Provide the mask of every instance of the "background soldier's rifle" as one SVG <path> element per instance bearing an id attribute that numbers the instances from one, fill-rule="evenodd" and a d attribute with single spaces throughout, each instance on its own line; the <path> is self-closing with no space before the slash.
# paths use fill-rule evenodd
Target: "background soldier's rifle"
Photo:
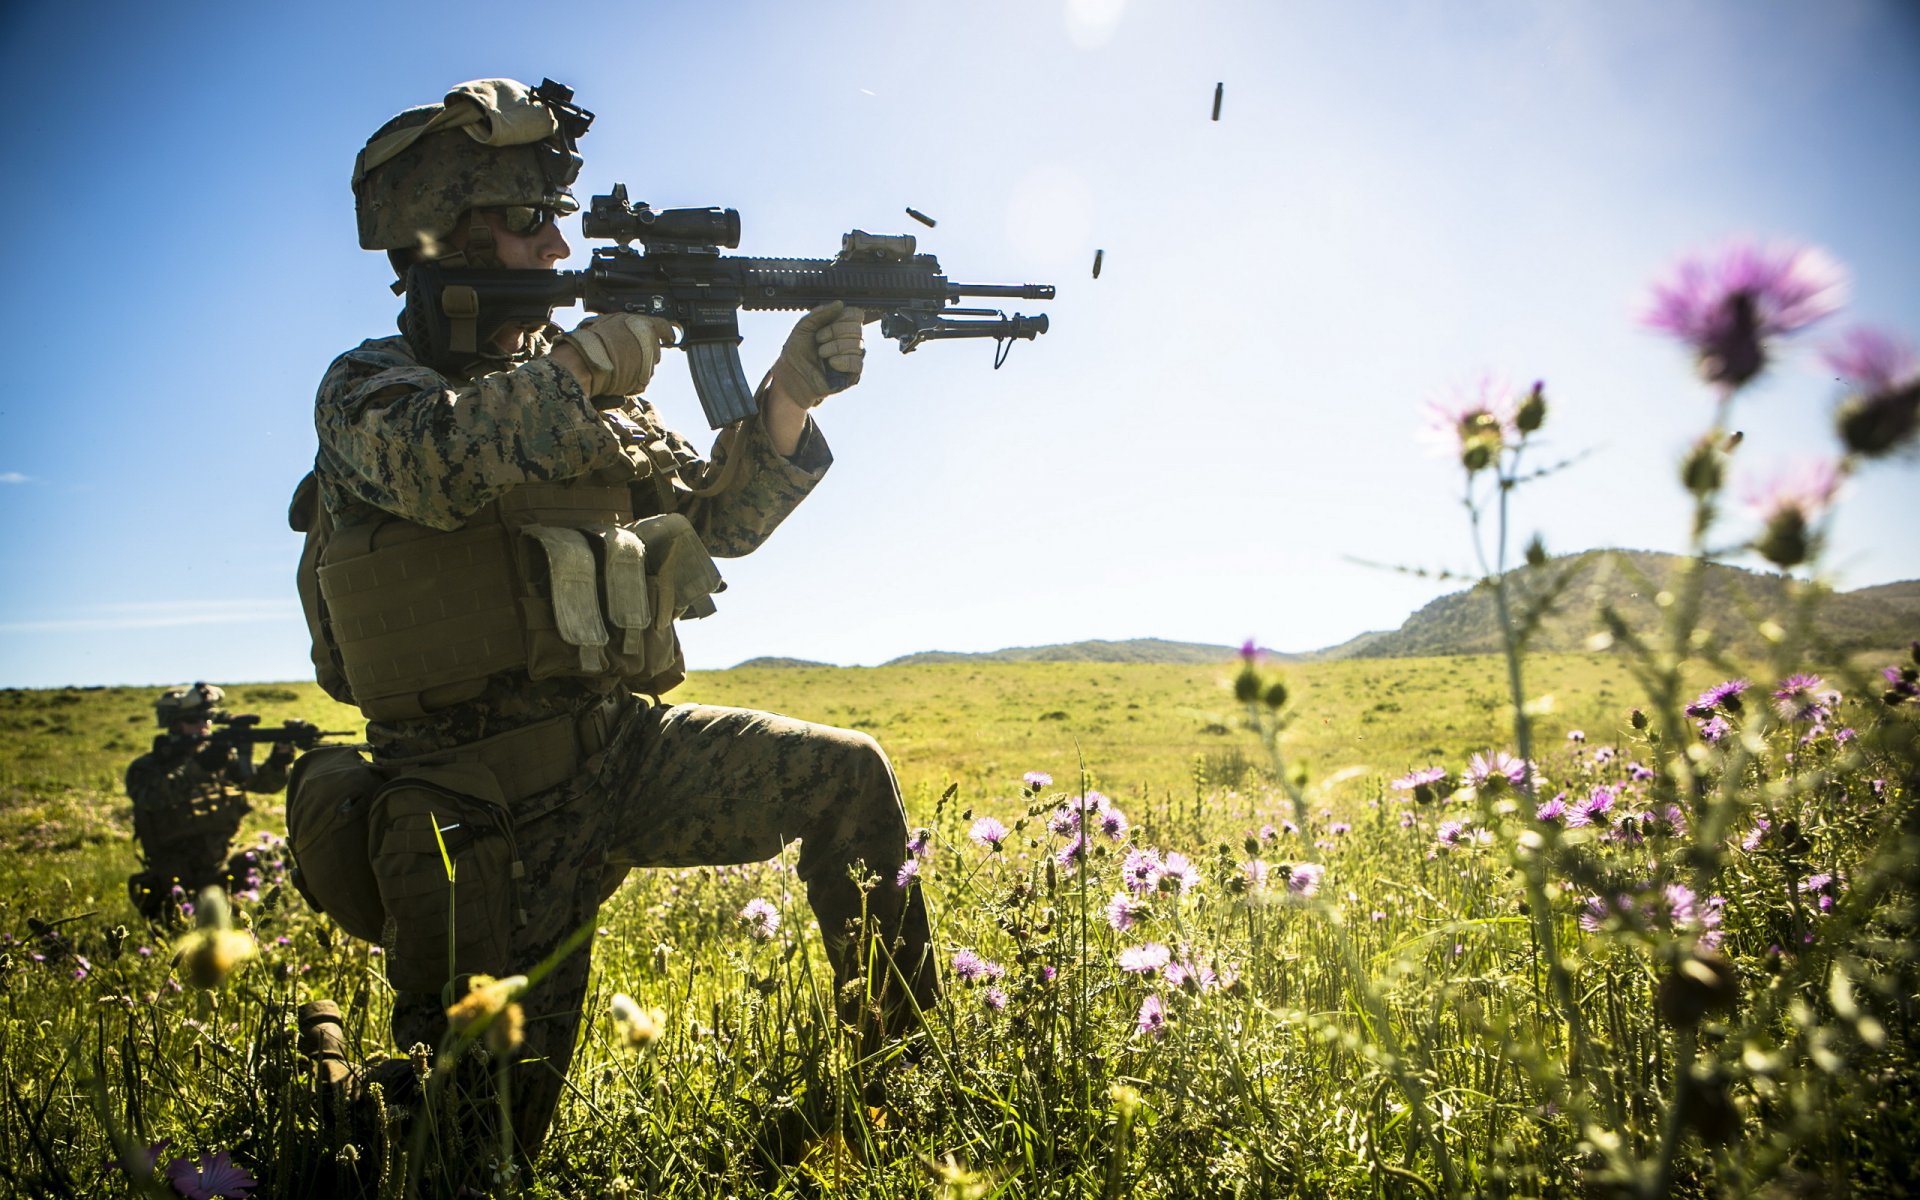
<path id="1" fill-rule="evenodd" d="M 446 369 L 470 362 L 492 333 L 507 325 L 541 326 L 554 309 L 581 303 L 590 313 L 633 312 L 672 320 L 682 327 L 694 383 L 709 424 L 717 430 L 758 411 L 738 356 L 738 311 L 805 310 L 837 299 L 879 317 L 882 335 L 897 340 L 904 353 L 927 341 L 959 338 L 1032 339 L 1048 329 L 1048 317 L 955 306 L 966 297 L 1055 298 L 1053 285 L 949 283 L 934 255 L 917 254 L 914 236 L 848 233 L 834 259 L 766 258 L 720 255 L 719 248 L 739 245 L 739 212 L 720 208 L 651 209 L 646 203 L 629 204 L 625 185 L 615 184 L 611 194 L 594 196 L 581 224 L 586 237 L 612 239 L 620 245 L 596 248 L 586 270 L 550 272 L 508 269 L 447 269 L 431 263 L 414 264 L 406 273 L 403 330 L 434 367 Z M 1001 345 L 994 365 L 1004 360 L 1007 345 Z"/>
<path id="2" fill-rule="evenodd" d="M 225 746 L 244 749 L 261 744 L 290 744 L 302 751 L 311 750 L 324 739 L 332 737 L 350 738 L 356 736 L 346 731 L 325 731 L 310 722 L 295 720 L 279 725 L 265 726 L 259 724 L 262 718 L 255 713 L 215 717 L 213 723 L 218 727 L 204 740 L 207 746 Z"/>

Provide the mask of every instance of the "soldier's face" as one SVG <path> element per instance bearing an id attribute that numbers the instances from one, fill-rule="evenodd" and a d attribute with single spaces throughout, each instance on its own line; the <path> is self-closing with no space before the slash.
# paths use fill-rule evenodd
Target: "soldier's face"
<path id="1" fill-rule="evenodd" d="M 173 732 L 177 735 L 185 737 L 202 738 L 210 735 L 212 722 L 209 718 L 187 718 L 175 722 L 173 726 Z"/>
<path id="2" fill-rule="evenodd" d="M 548 220 L 530 234 L 515 234 L 508 229 L 501 214 L 494 211 L 482 209 L 479 214 L 492 233 L 495 243 L 495 252 L 502 266 L 511 269 L 528 269 L 549 270 L 570 254 L 570 247 L 559 229 L 557 220 Z"/>
<path id="3" fill-rule="evenodd" d="M 559 229 L 557 220 L 549 219 L 532 233 L 520 234 L 512 232 L 499 212 L 480 208 L 477 213 L 491 231 L 495 245 L 495 254 L 502 266 L 509 269 L 550 270 L 570 253 L 570 247 Z M 517 353 L 525 346 L 527 329 L 509 325 L 497 330 L 492 339 L 496 347 L 504 353 Z"/>

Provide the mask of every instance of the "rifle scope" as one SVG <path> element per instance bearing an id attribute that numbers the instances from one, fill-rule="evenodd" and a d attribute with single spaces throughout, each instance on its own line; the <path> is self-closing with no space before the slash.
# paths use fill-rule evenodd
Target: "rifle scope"
<path id="1" fill-rule="evenodd" d="M 582 216 L 582 234 L 589 238 L 610 239 L 625 243 L 637 240 L 645 242 L 668 241 L 695 245 L 734 248 L 740 243 L 740 220 L 738 211 L 731 208 L 690 208 L 655 210 L 645 203 L 628 204 L 624 185 L 616 184 L 612 194 L 592 196 L 589 210 Z"/>

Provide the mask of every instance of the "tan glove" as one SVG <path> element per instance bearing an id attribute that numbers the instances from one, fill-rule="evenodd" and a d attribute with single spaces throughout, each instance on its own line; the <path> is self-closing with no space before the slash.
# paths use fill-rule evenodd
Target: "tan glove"
<path id="1" fill-rule="evenodd" d="M 628 313 L 616 313 L 590 317 L 574 329 L 555 340 L 554 346 L 572 345 L 585 362 L 590 377 L 583 383 L 589 396 L 629 396 L 643 391 L 653 374 L 662 346 L 671 345 L 674 325 L 666 320 Z"/>
<path id="2" fill-rule="evenodd" d="M 859 381 L 864 355 L 862 335 L 863 311 L 836 301 L 814 308 L 795 325 L 771 371 L 770 380 L 800 406 L 810 408 L 819 404 L 827 395 L 843 391 Z"/>

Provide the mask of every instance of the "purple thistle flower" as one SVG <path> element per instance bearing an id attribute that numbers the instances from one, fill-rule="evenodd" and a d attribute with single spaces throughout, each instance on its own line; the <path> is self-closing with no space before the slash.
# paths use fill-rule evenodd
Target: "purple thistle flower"
<path id="1" fill-rule="evenodd" d="M 1212 967 L 1204 963 L 1195 964 L 1182 960 L 1168 965 L 1163 972 L 1163 978 L 1169 987 L 1202 993 L 1213 989 L 1219 983 L 1216 974 Z"/>
<path id="2" fill-rule="evenodd" d="M 1149 911 L 1149 905 L 1126 892 L 1122 891 L 1114 894 L 1106 906 L 1107 919 L 1111 928 L 1117 932 L 1125 932 L 1131 929 L 1138 919 Z"/>
<path id="3" fill-rule="evenodd" d="M 1161 891 L 1174 891 L 1181 895 L 1189 894 L 1197 888 L 1201 881 L 1200 873 L 1185 855 L 1178 852 L 1169 852 L 1165 857 L 1161 874 L 1157 882 Z"/>
<path id="4" fill-rule="evenodd" d="M 1603 767 L 1611 763 L 1617 756 L 1617 750 L 1610 746 L 1602 746 L 1594 749 L 1592 761 L 1596 768 Z"/>
<path id="5" fill-rule="evenodd" d="M 1643 813 L 1639 814 L 1627 813 L 1619 817 L 1609 835 L 1610 839 L 1618 844 L 1629 846 L 1641 846 L 1644 842 L 1643 828 L 1651 819 L 1651 814 Z"/>
<path id="6" fill-rule="evenodd" d="M 1270 870 L 1269 864 L 1259 859 L 1253 859 L 1242 864 L 1241 868 L 1246 889 L 1250 893 L 1258 893 L 1265 889 Z"/>
<path id="7" fill-rule="evenodd" d="M 1912 440 L 1920 425 L 1920 362 L 1910 345 L 1880 330 L 1861 328 L 1850 331 L 1825 351 L 1826 361 L 1847 383 L 1854 393 L 1839 406 L 1835 421 L 1844 444 L 1851 452 L 1873 457 L 1887 453 Z"/>
<path id="8" fill-rule="evenodd" d="M 184 1158 L 175 1158 L 166 1169 L 166 1177 L 174 1189 L 189 1200 L 214 1200 L 217 1196 L 229 1200 L 244 1200 L 260 1182 L 248 1171 L 234 1164 L 229 1151 L 221 1151 L 214 1154 L 200 1156 L 196 1163 L 190 1163 Z"/>
<path id="9" fill-rule="evenodd" d="M 1602 819 L 1614 803 L 1616 796 L 1614 790 L 1604 785 L 1594 787 L 1587 799 L 1581 802 L 1568 817 L 1567 824 L 1571 827 L 1581 827 Z"/>
<path id="10" fill-rule="evenodd" d="M 1262 842 L 1271 842 L 1277 840 L 1279 833 L 1278 829 L 1271 823 L 1266 823 L 1259 830 L 1257 836 Z M 1886 668 L 1890 680 L 1894 679 L 1899 668 Z"/>
<path id="11" fill-rule="evenodd" d="M 1756 816 L 1754 828 L 1748 832 L 1742 840 L 1741 846 L 1744 851 L 1751 853 L 1758 851 L 1771 827 L 1771 823 L 1765 816 Z"/>
<path id="12" fill-rule="evenodd" d="M 1072 868 L 1086 861 L 1087 842 L 1084 836 L 1076 834 L 1055 853 L 1056 862 L 1063 868 Z"/>
<path id="13" fill-rule="evenodd" d="M 971 827 L 968 835 L 971 840 L 991 851 L 999 851 L 1009 834 L 1007 827 L 1000 821 L 991 817 L 981 817 L 976 820 Z"/>
<path id="14" fill-rule="evenodd" d="M 1316 894 L 1324 877 L 1325 867 L 1317 863 L 1299 863 L 1291 866 L 1287 874 L 1287 882 L 1288 890 L 1291 895 L 1303 898 L 1310 897 Z"/>
<path id="15" fill-rule="evenodd" d="M 1445 769 L 1437 766 L 1431 766 L 1411 770 L 1404 775 L 1392 781 L 1389 785 L 1392 789 L 1411 792 L 1421 786 L 1434 784 L 1445 778 L 1446 773 Z"/>
<path id="16" fill-rule="evenodd" d="M 1584 744 L 1586 737 L 1584 731 L 1577 729 L 1567 731 L 1566 740 L 1576 744 Z"/>
<path id="17" fill-rule="evenodd" d="M 1502 750 L 1475 754 L 1470 757 L 1466 773 L 1467 780 L 1476 787 L 1509 785 L 1516 788 L 1526 781 L 1528 774 L 1528 763 Z"/>
<path id="18" fill-rule="evenodd" d="M 1711 256 L 1690 256 L 1677 263 L 1668 278 L 1655 284 L 1651 303 L 1642 315 L 1643 324 L 1679 338 L 1694 350 L 1703 379 L 1735 390 L 1759 374 L 1767 362 L 1768 342 L 1806 327 L 1838 310 L 1845 297 L 1846 273 L 1821 250 L 1787 244 L 1764 246 L 1752 241 L 1734 241 Z"/>
<path id="19" fill-rule="evenodd" d="M 1066 837 L 1075 835 L 1080 827 L 1081 815 L 1075 807 L 1063 804 L 1055 808 L 1047 822 L 1048 829 L 1057 836 Z"/>
<path id="20" fill-rule="evenodd" d="M 1466 830 L 1467 822 L 1458 820 L 1444 822 L 1440 825 L 1436 834 L 1436 841 L 1443 847 L 1450 849 L 1458 847 Z"/>
<path id="21" fill-rule="evenodd" d="M 1351 831 L 1351 824 L 1344 822 L 1334 822 L 1329 825 L 1329 833 L 1337 837 L 1344 835 Z"/>
<path id="22" fill-rule="evenodd" d="M 1137 1017 L 1136 1026 L 1139 1034 L 1158 1039 L 1165 1037 L 1167 1019 L 1163 1000 L 1156 994 L 1150 994 L 1142 1002 Z"/>
<path id="23" fill-rule="evenodd" d="M 1818 675 L 1799 673 L 1786 678 L 1773 694 L 1776 709 L 1782 718 L 1791 721 L 1812 721 L 1824 716 L 1826 711 L 1821 702 L 1820 693 L 1825 681 Z"/>
<path id="24" fill-rule="evenodd" d="M 738 919 L 745 925 L 750 936 L 759 941 L 771 940 L 776 934 L 780 924 L 780 912 L 771 902 L 763 898 L 756 898 L 747 902 L 738 915 Z"/>
<path id="25" fill-rule="evenodd" d="M 1896 336 L 1875 328 L 1857 327 L 1847 331 L 1821 351 L 1823 359 L 1850 387 L 1862 394 L 1870 396 L 1895 392 L 1920 383 L 1920 361 L 1911 345 Z"/>
<path id="26" fill-rule="evenodd" d="M 1544 823 L 1557 823 L 1567 814 L 1566 793 L 1560 792 L 1550 799 L 1540 804 L 1536 810 L 1535 820 Z"/>
<path id="27" fill-rule="evenodd" d="M 1749 684 L 1745 679 L 1733 679 L 1718 684 L 1704 691 L 1685 708 L 1686 714 L 1698 718 L 1707 718 L 1722 710 L 1736 715 L 1742 710 L 1737 697 L 1748 688 Z"/>
<path id="28" fill-rule="evenodd" d="M 1611 904 L 1601 896 L 1595 895 L 1587 898 L 1583 905 L 1579 918 L 1579 927 L 1588 932 L 1597 932 L 1603 928 L 1608 920 L 1618 908 L 1630 907 L 1630 901 L 1622 896 L 1618 904 Z"/>
<path id="29" fill-rule="evenodd" d="M 1823 914 L 1831 911 L 1840 892 L 1844 889 L 1840 882 L 1830 873 L 1817 873 L 1800 882 L 1799 889 L 1802 894 L 1816 897 L 1817 906 Z"/>
<path id="30" fill-rule="evenodd" d="M 1165 866 L 1156 850 L 1149 848 L 1132 850 L 1126 857 L 1122 866 L 1122 879 L 1127 889 L 1141 895 L 1157 889 L 1161 877 L 1165 871 Z"/>
<path id="31" fill-rule="evenodd" d="M 1699 736 L 1710 745 L 1718 745 L 1731 731 L 1731 726 L 1723 716 L 1716 714 L 1707 720 L 1700 723 Z"/>
<path id="32" fill-rule="evenodd" d="M 1131 973 L 1152 975 L 1159 972 L 1170 961 L 1171 953 L 1168 947 L 1156 942 L 1122 950 L 1118 956 L 1118 964 L 1121 970 Z"/>
<path id="33" fill-rule="evenodd" d="M 1427 441 L 1439 452 L 1455 458 L 1471 473 L 1492 465 L 1502 450 L 1521 436 L 1515 418 L 1522 392 L 1508 381 L 1492 374 L 1483 374 L 1466 384 L 1455 387 L 1427 405 Z"/>
<path id="34" fill-rule="evenodd" d="M 1095 828 L 1112 841 L 1119 841 L 1124 837 L 1130 827 L 1127 817 L 1119 808 L 1107 807 L 1093 815 Z"/>
<path id="35" fill-rule="evenodd" d="M 899 866 L 894 882 L 897 889 L 905 889 L 918 878 L 921 870 L 921 863 L 919 859 L 909 858 Z"/>
<path id="36" fill-rule="evenodd" d="M 1813 525 L 1830 506 L 1843 479 L 1835 462 L 1823 460 L 1804 460 L 1787 467 L 1763 481 L 1748 487 L 1743 496 L 1748 507 L 1759 516 L 1764 528 L 1752 547 L 1769 561 L 1780 567 L 1791 567 L 1807 560 L 1819 543 Z"/>
<path id="37" fill-rule="evenodd" d="M 907 843 L 907 849 L 913 857 L 923 859 L 927 857 L 932 837 L 932 830 L 927 828 L 919 828 L 914 831 Z"/>
<path id="38" fill-rule="evenodd" d="M 1023 777 L 1023 784 L 1027 791 L 1034 792 L 1051 785 L 1053 780 L 1050 774 L 1039 771 L 1029 771 Z"/>
<path id="39" fill-rule="evenodd" d="M 985 959 L 970 949 L 963 949 L 955 952 L 951 961 L 953 975 L 963 983 L 970 984 L 1004 978 L 1006 972 L 1002 965 Z"/>
<path id="40" fill-rule="evenodd" d="M 982 1004 L 991 1011 L 999 1011 L 1004 1010 L 1008 1002 L 1007 994 L 1000 986 L 989 986 L 982 995 Z"/>

